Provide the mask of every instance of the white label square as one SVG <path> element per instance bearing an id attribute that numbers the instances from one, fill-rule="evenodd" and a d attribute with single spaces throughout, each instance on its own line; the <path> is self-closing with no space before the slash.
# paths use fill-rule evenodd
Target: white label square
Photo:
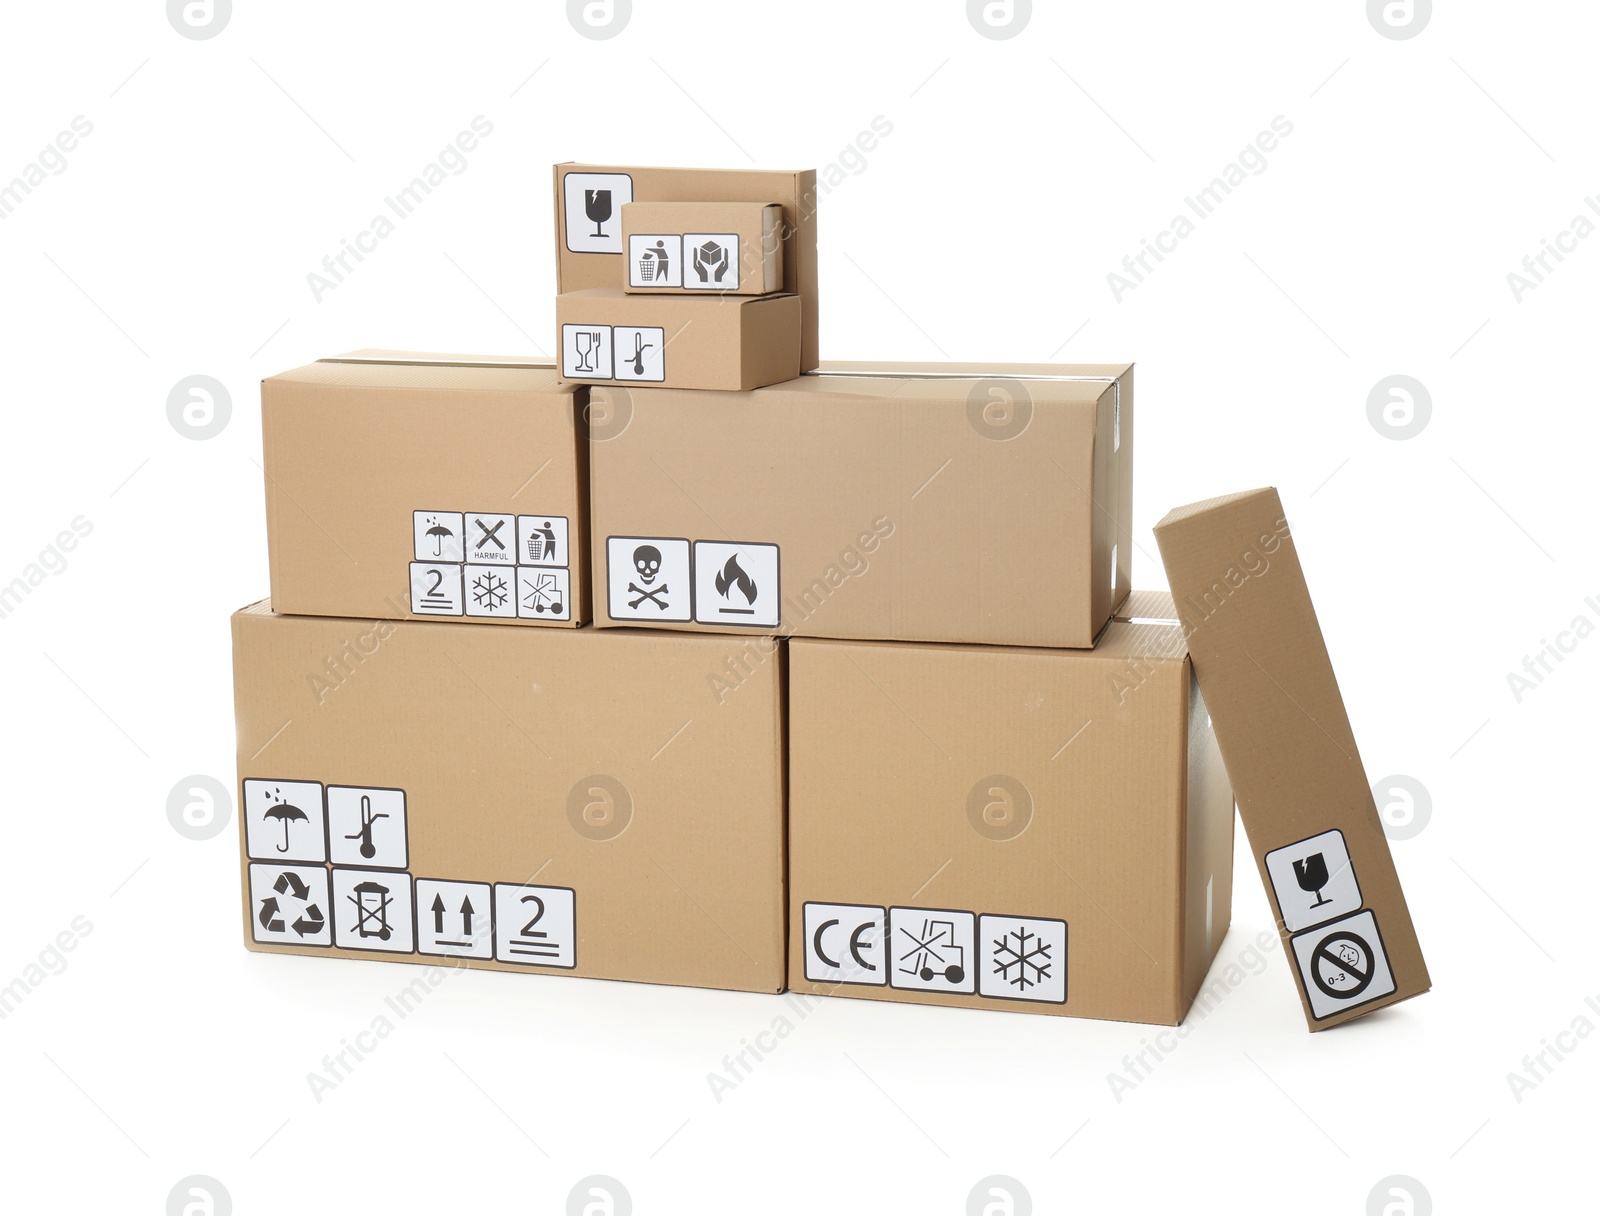
<path id="1" fill-rule="evenodd" d="M 566 173 L 563 182 L 564 224 L 568 251 L 579 253 L 621 254 L 622 250 L 621 231 L 621 208 L 633 200 L 633 182 L 628 174 L 582 173 Z"/>
<path id="2" fill-rule="evenodd" d="M 897 907 L 890 909 L 889 965 L 891 986 L 902 989 L 969 994 L 975 990 L 975 917 L 971 912 Z"/>
<path id="3" fill-rule="evenodd" d="M 886 941 L 886 910 L 881 906 L 805 903 L 803 919 L 806 979 L 818 982 L 884 986 L 888 981 Z"/>
<path id="4" fill-rule="evenodd" d="M 255 942 L 325 947 L 332 944 L 328 872 L 325 868 L 287 865 L 251 864 L 249 870 L 252 933 Z"/>
<path id="5" fill-rule="evenodd" d="M 414 557 L 418 562 L 458 562 L 463 560 L 463 515 L 458 512 L 434 511 L 413 511 Z"/>
<path id="6" fill-rule="evenodd" d="M 465 614 L 469 617 L 513 618 L 517 615 L 516 590 L 516 570 L 488 566 L 469 566 L 464 567 L 466 590 Z"/>
<path id="7" fill-rule="evenodd" d="M 323 786 L 316 782 L 249 779 L 244 782 L 247 853 L 253 859 L 272 861 L 322 862 L 326 860 L 326 849 Z"/>
<path id="8" fill-rule="evenodd" d="M 985 914 L 979 918 L 979 993 L 986 997 L 1062 1004 L 1066 1001 L 1068 927 L 1065 922 L 1057 919 L 1000 916 Z"/>
<path id="9" fill-rule="evenodd" d="M 565 568 L 547 569 L 536 567 L 520 567 L 516 573 L 516 615 L 524 619 L 565 621 L 571 619 L 572 612 L 569 571 Z"/>
<path id="10" fill-rule="evenodd" d="M 687 622 L 691 619 L 691 558 L 689 541 L 685 539 L 637 537 L 609 537 L 607 543 L 608 612 L 612 620 L 661 621 Z"/>
<path id="11" fill-rule="evenodd" d="M 371 866 L 405 869 L 408 863 L 406 801 L 404 790 L 330 785 L 326 790 L 330 861 L 337 865 Z"/>
<path id="12" fill-rule="evenodd" d="M 683 235 L 685 265 L 684 272 L 684 288 L 690 290 L 729 291 L 738 289 L 740 279 L 740 262 L 739 239 L 736 234 L 718 234 L 696 233 Z"/>
<path id="13" fill-rule="evenodd" d="M 412 885 L 410 876 L 402 872 L 333 869 L 332 874 L 334 944 L 344 949 L 407 953 L 414 952 Z"/>
<path id="14" fill-rule="evenodd" d="M 628 253 L 628 284 L 633 287 L 682 288 L 682 237 L 674 234 L 635 234 L 630 235 Z"/>
<path id="15" fill-rule="evenodd" d="M 1285 927 L 1291 933 L 1358 910 L 1363 900 L 1342 832 L 1330 830 L 1297 843 L 1274 850 L 1266 855 L 1265 864 L 1275 892 Z"/>
<path id="16" fill-rule="evenodd" d="M 612 331 L 610 326 L 565 324 L 561 326 L 562 348 L 562 375 L 568 379 L 583 380 L 612 379 Z"/>
<path id="17" fill-rule="evenodd" d="M 522 515 L 517 517 L 517 544 L 516 559 L 518 564 L 553 567 L 571 565 L 568 544 L 568 518 L 555 515 Z"/>
<path id="18" fill-rule="evenodd" d="M 453 957 L 487 959 L 493 955 L 492 896 L 489 884 L 425 879 L 416 879 L 415 894 L 417 914 L 417 948 L 420 953 Z"/>
<path id="19" fill-rule="evenodd" d="M 575 967 L 575 894 L 567 888 L 495 883 L 495 958 L 500 962 L 571 969 Z"/>
<path id="20" fill-rule="evenodd" d="M 1320 926 L 1290 939 L 1314 1018 L 1320 1019 L 1394 993 L 1396 987 L 1374 915 L 1369 910 L 1334 923 Z"/>
<path id="21" fill-rule="evenodd" d="M 694 547 L 696 621 L 705 624 L 774 627 L 780 622 L 779 548 L 774 544 L 697 541 Z"/>
<path id="22" fill-rule="evenodd" d="M 466 562 L 480 564 L 517 564 L 517 522 L 515 516 L 508 514 L 483 514 L 467 512 L 464 516 Z"/>
<path id="23" fill-rule="evenodd" d="M 462 570 L 461 565 L 421 562 L 410 563 L 411 612 L 418 615 L 459 616 L 463 615 Z"/>
<path id="24" fill-rule="evenodd" d="M 664 329 L 657 327 L 619 326 L 613 328 L 614 376 L 618 381 L 661 382 L 665 380 L 665 342 Z"/>

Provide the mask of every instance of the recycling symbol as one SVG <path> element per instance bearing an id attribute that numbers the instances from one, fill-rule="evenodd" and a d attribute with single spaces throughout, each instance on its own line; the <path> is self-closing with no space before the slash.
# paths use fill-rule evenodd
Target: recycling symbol
<path id="1" fill-rule="evenodd" d="M 278 877 L 271 888 L 277 893 L 262 900 L 257 922 L 269 933 L 280 934 L 291 928 L 302 939 L 321 933 L 325 924 L 323 913 L 315 902 L 311 902 L 311 892 L 305 881 L 292 871 L 284 871 Z M 280 896 L 286 897 L 287 909 L 280 905 Z M 286 920 L 291 914 L 295 916 L 291 923 Z"/>

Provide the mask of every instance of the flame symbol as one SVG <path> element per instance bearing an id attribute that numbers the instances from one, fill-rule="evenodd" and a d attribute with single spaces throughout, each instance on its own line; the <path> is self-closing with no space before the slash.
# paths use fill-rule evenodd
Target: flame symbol
<path id="1" fill-rule="evenodd" d="M 737 554 L 732 554 L 715 580 L 715 585 L 720 595 L 728 597 L 730 588 L 736 585 L 748 603 L 753 604 L 757 594 L 757 586 L 737 560 Z"/>

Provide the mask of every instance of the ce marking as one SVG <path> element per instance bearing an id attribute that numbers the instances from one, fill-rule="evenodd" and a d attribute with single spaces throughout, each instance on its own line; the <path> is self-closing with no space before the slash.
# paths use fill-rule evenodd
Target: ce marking
<path id="1" fill-rule="evenodd" d="M 884 985 L 887 981 L 885 930 L 886 914 L 884 907 L 809 903 L 804 906 L 805 968 L 806 978 L 815 982 Z"/>

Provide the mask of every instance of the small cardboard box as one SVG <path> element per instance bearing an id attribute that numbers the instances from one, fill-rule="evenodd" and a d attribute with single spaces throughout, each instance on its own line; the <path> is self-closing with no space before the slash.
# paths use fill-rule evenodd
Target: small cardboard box
<path id="1" fill-rule="evenodd" d="M 568 380 L 596 384 L 610 383 L 703 390 L 747 390 L 794 378 L 799 373 L 801 301 L 796 295 L 744 296 L 632 295 L 617 287 L 574 291 L 557 296 L 556 307 L 562 373 Z"/>
<path id="2" fill-rule="evenodd" d="M 634 202 L 622 208 L 622 234 L 626 256 L 626 289 L 633 293 L 673 293 L 747 295 L 768 294 L 782 289 L 784 224 L 782 205 L 732 202 L 668 203 Z"/>
<path id="3" fill-rule="evenodd" d="M 709 200 L 781 205 L 783 212 L 781 231 L 784 291 L 799 295 L 799 373 L 818 367 L 818 317 L 817 190 L 816 171 L 772 171 L 613 166 L 567 163 L 554 166 L 555 233 L 558 294 L 593 288 L 621 288 L 628 279 L 620 264 L 625 256 L 622 228 L 622 208 L 633 202 L 699 202 Z"/>
<path id="4" fill-rule="evenodd" d="M 460 625 L 280 616 L 262 601 L 233 617 L 245 946 L 252 950 L 776 992 L 784 981 L 782 703 L 776 662 L 749 676 L 736 703 L 716 704 L 703 675 L 720 655 L 713 639 L 677 635 L 495 629 Z"/>
<path id="5" fill-rule="evenodd" d="M 1176 1025 L 1194 1002 L 1230 922 L 1233 802 L 1177 624 L 1136 624 L 1118 619 L 1092 651 L 794 641 L 789 646 L 789 763 L 790 987 L 798 992 Z"/>
<path id="6" fill-rule="evenodd" d="M 361 351 L 312 364 L 262 381 L 262 420 L 268 542 L 273 603 L 283 613 L 376 619 L 441 618 L 500 624 L 576 626 L 589 618 L 586 464 L 581 414 L 588 390 L 563 380 L 549 363 L 509 358 Z"/>
<path id="7" fill-rule="evenodd" d="M 1308 1026 L 1318 1031 L 1425 992 L 1431 983 L 1278 494 L 1263 488 L 1176 508 L 1154 530 L 1196 671 L 1210 709 L 1244 824 L 1297 981 Z"/>
<path id="8" fill-rule="evenodd" d="M 597 623 L 838 638 L 1087 647 L 1129 588 L 1132 446 L 1132 367 L 829 364 L 823 372 L 745 394 L 595 388 L 593 407 L 607 418 L 590 437 Z"/>

